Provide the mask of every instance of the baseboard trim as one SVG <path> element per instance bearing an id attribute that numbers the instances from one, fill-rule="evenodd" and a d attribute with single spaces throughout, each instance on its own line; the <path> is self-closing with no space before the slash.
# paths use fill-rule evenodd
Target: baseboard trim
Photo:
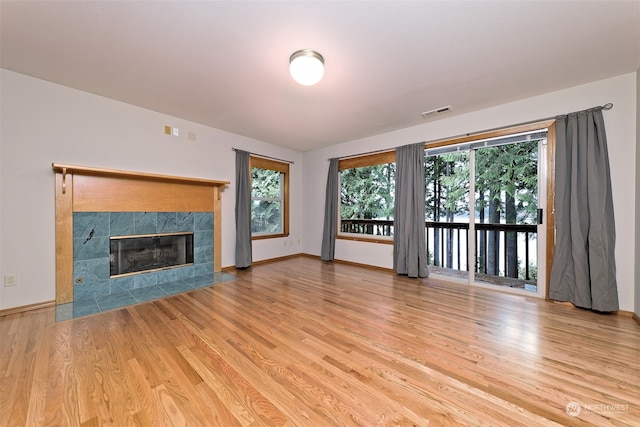
<path id="1" fill-rule="evenodd" d="M 333 262 L 338 264 L 349 265 L 364 268 L 371 269 L 393 273 L 395 273 L 395 270 L 388 268 L 367 264 L 338 259 L 334 259 L 331 261 L 322 261 L 320 255 L 314 255 L 306 253 L 300 253 L 292 255 L 264 260 L 258 261 L 253 263 L 252 265 L 256 265 L 265 264 L 298 257 L 303 257 L 315 259 L 322 262 Z M 236 267 L 230 267 L 234 269 Z"/>
<path id="2" fill-rule="evenodd" d="M 311 256 L 306 254 L 300 253 L 296 253 L 298 254 L 293 254 L 279 257 L 271 258 L 258 261 L 252 261 L 251 266 L 262 265 L 281 261 L 295 258 L 303 256 Z M 228 266 L 221 269 L 222 272 L 229 272 L 237 270 L 236 266 Z"/>
<path id="3" fill-rule="evenodd" d="M 0 317 L 32 311 L 53 307 L 55 307 L 55 301 L 51 301 L 33 304 L 6 309 L 0 310 Z"/>
<path id="4" fill-rule="evenodd" d="M 639 324 L 638 319 L 634 312 L 629 311 L 625 310 L 619 310 L 614 312 L 606 313 L 608 315 L 614 315 L 633 318 L 635 319 Z M 577 306 L 572 303 L 568 301 L 560 301 L 549 299 L 550 300 L 546 300 L 546 301 L 554 304 L 568 306 L 569 307 L 578 308 Z"/>
<path id="5" fill-rule="evenodd" d="M 396 272 L 392 268 L 388 268 L 372 265 L 343 260 L 338 259 L 334 259 L 332 262 L 340 264 L 353 266 L 381 271 L 387 272 L 390 273 L 394 273 Z"/>
<path id="6" fill-rule="evenodd" d="M 633 318 L 635 314 L 634 312 L 623 310 L 619 310 L 614 313 L 616 314 L 624 317 L 628 317 Z"/>

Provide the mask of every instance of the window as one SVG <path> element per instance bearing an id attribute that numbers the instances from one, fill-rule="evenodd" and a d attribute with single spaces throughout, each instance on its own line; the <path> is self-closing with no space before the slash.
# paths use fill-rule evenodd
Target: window
<path id="1" fill-rule="evenodd" d="M 289 197 L 288 193 L 289 183 L 289 164 L 263 158 L 252 156 L 250 160 L 251 164 L 252 190 L 252 239 L 258 239 L 289 236 Z"/>
<path id="2" fill-rule="evenodd" d="M 534 292 L 543 297 L 548 292 L 549 268 L 553 255 L 554 236 L 553 231 L 555 219 L 551 209 L 555 195 L 553 154 L 555 147 L 555 128 L 552 119 L 425 144 L 425 234 L 429 267 L 432 272 L 455 277 L 475 285 L 500 286 L 519 292 Z M 395 150 L 343 159 L 339 163 L 340 195 L 339 219 L 337 238 L 392 244 L 394 232 L 394 208 L 396 165 Z"/>
<path id="3" fill-rule="evenodd" d="M 338 238 L 380 241 L 386 243 L 392 243 L 395 188 L 395 151 L 376 154 L 341 160 L 339 164 L 340 182 L 340 220 Z"/>

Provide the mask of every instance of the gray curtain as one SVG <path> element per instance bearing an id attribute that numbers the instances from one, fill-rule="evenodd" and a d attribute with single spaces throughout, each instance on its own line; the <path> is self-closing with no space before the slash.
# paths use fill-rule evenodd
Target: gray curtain
<path id="1" fill-rule="evenodd" d="M 236 232 L 236 247 L 235 256 L 237 268 L 245 268 L 251 266 L 252 260 L 251 218 L 251 186 L 249 164 L 250 166 L 250 153 L 240 150 L 236 150 L 236 205 L 235 210 Z"/>
<path id="2" fill-rule="evenodd" d="M 334 259 L 335 251 L 336 226 L 337 222 L 337 206 L 339 194 L 339 175 L 338 164 L 339 160 L 335 158 L 330 159 L 329 170 L 327 180 L 324 217 L 324 222 L 322 243 L 321 250 L 321 259 L 324 261 L 330 261 Z"/>
<path id="3" fill-rule="evenodd" d="M 598 107 L 556 118 L 555 193 L 556 242 L 550 281 L 549 297 L 554 300 L 568 301 L 579 307 L 605 312 L 619 310 L 616 277 L 616 269 L 614 256 L 615 238 L 614 216 L 606 136 L 601 106 Z"/>
<path id="4" fill-rule="evenodd" d="M 419 143 L 396 148 L 396 177 L 394 215 L 394 231 L 393 268 L 399 274 L 405 274 L 411 277 L 428 277 L 428 273 L 425 234 L 425 194 L 424 143 Z"/>

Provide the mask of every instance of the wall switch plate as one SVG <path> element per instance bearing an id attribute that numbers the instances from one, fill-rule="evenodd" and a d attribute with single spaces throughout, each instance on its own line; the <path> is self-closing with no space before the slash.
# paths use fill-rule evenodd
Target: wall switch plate
<path id="1" fill-rule="evenodd" d="M 7 287 L 17 286 L 17 281 L 18 279 L 17 274 L 6 274 L 4 278 L 4 286 Z"/>
<path id="2" fill-rule="evenodd" d="M 177 128 L 172 128 L 172 135 L 177 137 L 178 135 L 179 137 L 179 129 Z"/>
<path id="3" fill-rule="evenodd" d="M 164 128 L 164 133 L 167 135 L 171 135 L 172 131 L 172 130 L 171 126 L 169 126 L 165 125 Z"/>

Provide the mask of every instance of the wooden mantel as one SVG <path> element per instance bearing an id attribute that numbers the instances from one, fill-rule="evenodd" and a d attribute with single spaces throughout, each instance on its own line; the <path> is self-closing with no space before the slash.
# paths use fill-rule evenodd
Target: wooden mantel
<path id="1" fill-rule="evenodd" d="M 80 166 L 53 163 L 52 167 L 55 173 L 56 239 L 56 304 L 73 302 L 73 212 L 172 212 L 176 211 L 195 212 L 213 212 L 214 216 L 214 272 L 221 271 L 221 191 L 228 185 L 229 181 L 212 180 Z"/>

